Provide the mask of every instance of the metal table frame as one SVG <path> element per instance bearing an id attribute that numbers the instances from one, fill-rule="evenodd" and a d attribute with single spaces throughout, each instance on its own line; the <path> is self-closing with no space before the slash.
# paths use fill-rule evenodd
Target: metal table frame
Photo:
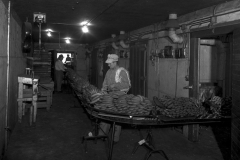
<path id="1" fill-rule="evenodd" d="M 162 125 L 160 126 L 167 125 L 177 125 L 196 124 L 213 123 L 225 121 L 227 119 L 232 119 L 228 117 L 227 118 L 215 119 L 196 119 L 196 117 L 180 118 L 169 118 L 164 116 L 138 115 L 133 115 L 121 114 L 95 109 L 93 105 L 87 102 L 79 93 L 74 90 L 75 95 L 77 96 L 79 101 L 89 115 L 97 120 L 102 120 L 106 121 L 111 122 L 111 124 L 112 132 L 109 139 L 110 139 L 109 149 L 108 156 L 108 160 L 112 160 L 113 144 L 114 135 L 115 131 L 115 127 L 116 123 L 122 123 L 139 126 L 153 126 Z M 157 150 L 152 144 L 152 137 L 151 133 L 148 133 L 146 138 L 143 140 L 147 140 L 142 145 L 151 151 L 146 155 L 146 160 L 154 153 L 158 153 L 162 155 L 166 160 L 168 160 L 167 156 L 163 150 Z M 94 139 L 101 138 L 103 137 L 94 136 L 96 137 L 89 138 L 91 140 Z M 133 152 L 134 154 L 136 151 L 137 147 L 136 147 Z M 85 136 L 86 140 L 88 140 L 89 139 L 87 138 Z"/>
<path id="2" fill-rule="evenodd" d="M 94 106 L 83 102 L 82 104 L 87 112 L 89 114 L 95 118 L 111 122 L 112 131 L 110 141 L 108 156 L 108 160 L 112 160 L 113 144 L 114 135 L 115 131 L 115 124 L 118 123 L 122 123 L 139 126 L 146 125 L 144 126 L 169 125 L 184 125 L 189 124 L 214 123 L 221 122 L 227 118 L 217 119 L 196 119 L 195 117 L 183 118 L 169 118 L 161 116 L 148 116 L 128 115 L 113 113 L 108 112 L 100 110 L 94 108 Z M 150 151 L 146 157 L 146 160 L 154 153 L 158 153 L 162 155 L 166 160 L 168 160 L 167 156 L 163 150 L 157 150 L 152 144 L 152 137 L 151 133 L 148 133 L 146 138 L 143 140 L 147 140 L 143 143 L 143 146 L 147 148 Z"/>

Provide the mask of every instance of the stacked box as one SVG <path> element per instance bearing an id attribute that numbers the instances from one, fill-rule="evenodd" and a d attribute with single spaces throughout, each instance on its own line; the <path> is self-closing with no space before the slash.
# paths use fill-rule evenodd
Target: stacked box
<path id="1" fill-rule="evenodd" d="M 33 55 L 33 57 L 29 58 L 28 59 L 27 66 L 33 70 L 35 75 L 36 75 L 40 76 L 40 80 L 43 79 L 49 79 L 50 81 L 52 80 L 51 75 L 51 64 L 52 60 L 51 59 L 52 57 L 51 52 L 48 52 L 40 50 L 34 50 Z"/>

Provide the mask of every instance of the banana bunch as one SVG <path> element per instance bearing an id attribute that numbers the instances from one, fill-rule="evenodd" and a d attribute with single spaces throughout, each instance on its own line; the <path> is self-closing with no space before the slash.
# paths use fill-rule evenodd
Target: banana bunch
<path id="1" fill-rule="evenodd" d="M 129 107 L 128 106 L 127 99 L 128 99 L 134 96 L 135 95 L 130 94 L 127 94 L 120 96 L 116 99 L 114 99 L 114 104 L 117 109 L 119 113 L 125 113 L 126 111 L 126 109 L 127 111 Z"/>
<path id="2" fill-rule="evenodd" d="M 112 99 L 111 95 L 107 94 L 103 95 L 101 95 L 99 100 L 94 106 L 94 108 L 107 111 L 113 112 L 117 112 L 117 110 L 113 102 L 113 97 Z"/>
<path id="3" fill-rule="evenodd" d="M 110 92 L 109 95 L 112 95 L 110 96 L 116 99 L 123 95 L 126 95 L 126 93 L 122 91 L 113 91 L 115 92 Z"/>
<path id="4" fill-rule="evenodd" d="M 220 114 L 222 116 L 231 116 L 232 101 L 232 97 L 226 97 L 222 99 L 221 106 L 222 104 Z"/>
<path id="5" fill-rule="evenodd" d="M 100 101 L 102 94 L 100 93 L 94 93 L 96 94 L 92 94 L 90 100 L 91 98 L 90 104 L 94 104 L 99 101 Z"/>
<path id="6" fill-rule="evenodd" d="M 86 88 L 91 95 L 95 94 L 100 92 L 99 89 L 96 89 L 98 88 L 92 85 L 90 85 Z"/>
<path id="7" fill-rule="evenodd" d="M 168 96 L 161 96 L 163 97 L 159 98 L 160 103 L 165 107 L 165 109 L 161 108 L 156 109 L 159 110 L 163 115 L 174 118 L 183 117 L 196 116 L 196 117 L 204 113 L 205 111 L 204 107 L 198 105 L 193 99 L 185 97 L 173 98 L 172 98 Z"/>
<path id="8" fill-rule="evenodd" d="M 127 94 L 129 95 L 124 95 L 119 97 L 118 99 L 114 101 L 114 103 L 119 113 L 122 113 L 132 115 L 149 115 L 149 114 L 153 107 L 151 101 L 144 97 L 139 95 L 135 96 L 131 94 Z"/>
<path id="9" fill-rule="evenodd" d="M 89 85 L 89 86 L 83 89 L 83 95 L 84 95 L 86 99 L 88 99 L 90 104 L 93 104 L 96 103 L 99 99 L 100 101 L 100 97 L 99 97 L 101 94 L 99 90 L 94 86 L 93 85 Z"/>

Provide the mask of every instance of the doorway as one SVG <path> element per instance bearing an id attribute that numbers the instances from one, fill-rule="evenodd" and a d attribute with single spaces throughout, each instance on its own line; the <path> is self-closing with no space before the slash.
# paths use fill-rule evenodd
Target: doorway
<path id="1" fill-rule="evenodd" d="M 232 95 L 232 58 L 233 52 L 232 48 L 233 40 L 233 30 L 223 29 L 221 28 L 222 32 L 212 32 L 212 30 L 202 31 L 196 32 L 191 33 L 190 60 L 190 67 L 189 84 L 192 85 L 192 89 L 189 90 L 189 95 L 199 100 L 200 103 L 207 109 L 212 110 L 212 105 L 203 105 L 207 102 L 213 100 L 213 97 L 220 97 L 221 116 L 222 114 L 222 109 L 227 99 L 231 99 Z M 223 123 L 207 125 L 208 128 L 213 131 L 214 136 L 218 143 L 223 155 L 227 160 L 231 155 L 231 122 Z M 201 125 L 201 127 L 206 127 L 206 125 Z M 231 117 L 231 113 L 227 116 Z M 232 106 L 232 103 L 228 106 Z"/>

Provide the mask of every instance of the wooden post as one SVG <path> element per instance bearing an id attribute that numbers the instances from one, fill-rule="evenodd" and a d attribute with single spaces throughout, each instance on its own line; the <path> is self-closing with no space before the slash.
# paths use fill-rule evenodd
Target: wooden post
<path id="1" fill-rule="evenodd" d="M 192 86 L 192 89 L 189 90 L 189 97 L 194 97 L 192 98 L 198 99 L 199 93 L 199 57 L 200 39 L 198 38 L 193 38 L 193 36 L 190 40 L 190 45 L 191 43 L 190 50 L 190 60 L 189 77 L 189 86 Z M 190 141 L 194 142 L 198 141 L 199 136 L 199 125 L 197 124 L 193 124 L 191 125 L 185 126 L 183 130 L 185 136 L 187 136 Z"/>

